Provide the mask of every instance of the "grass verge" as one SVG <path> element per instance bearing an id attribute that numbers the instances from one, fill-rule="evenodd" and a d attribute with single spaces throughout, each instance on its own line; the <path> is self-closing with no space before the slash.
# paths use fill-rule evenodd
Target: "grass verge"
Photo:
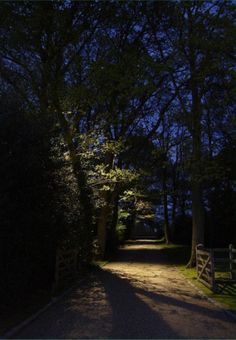
<path id="1" fill-rule="evenodd" d="M 102 267 L 106 265 L 109 261 L 105 260 L 95 260 L 97 261 L 93 261 L 91 264 L 92 267 Z"/>
<path id="2" fill-rule="evenodd" d="M 163 250 L 166 254 L 169 262 L 175 265 L 180 272 L 201 291 L 208 297 L 223 305 L 223 307 L 231 312 L 236 316 L 236 286 L 226 287 L 219 293 L 214 293 L 200 282 L 197 280 L 196 269 L 194 268 L 186 268 L 186 265 L 190 256 L 190 247 L 186 246 L 176 245 L 172 244 L 170 245 L 166 245 L 162 244 Z"/>

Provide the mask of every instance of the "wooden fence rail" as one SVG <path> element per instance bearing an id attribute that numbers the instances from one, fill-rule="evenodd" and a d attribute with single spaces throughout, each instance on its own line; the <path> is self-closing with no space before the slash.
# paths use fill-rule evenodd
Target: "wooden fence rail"
<path id="1" fill-rule="evenodd" d="M 62 249 L 58 249 L 56 257 L 55 273 L 55 277 L 53 291 L 55 292 L 62 287 L 67 283 L 75 279 L 77 275 L 78 271 L 77 272 L 78 264 L 78 251 L 73 249 L 67 250 Z"/>
<path id="2" fill-rule="evenodd" d="M 231 245 L 227 248 L 218 248 L 208 249 L 203 247 L 200 243 L 196 248 L 196 261 L 197 279 L 209 288 L 214 291 L 219 291 L 219 285 L 222 285 L 224 287 L 229 284 L 235 284 L 236 262 L 235 256 L 236 254 L 236 249 Z M 222 275 L 219 276 L 218 274 L 224 274 Z"/>

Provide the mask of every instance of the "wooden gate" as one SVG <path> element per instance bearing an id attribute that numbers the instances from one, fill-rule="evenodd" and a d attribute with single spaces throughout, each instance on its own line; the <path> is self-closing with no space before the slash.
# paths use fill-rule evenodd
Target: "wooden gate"
<path id="1" fill-rule="evenodd" d="M 230 270 L 231 278 L 232 280 L 236 280 L 236 249 L 232 246 L 234 245 L 230 244 L 229 249 L 230 266 Z"/>
<path id="2" fill-rule="evenodd" d="M 196 248 L 196 264 L 197 276 L 198 280 L 208 287 L 212 290 L 218 292 L 228 285 L 234 285 L 236 282 L 235 278 L 236 272 L 236 261 L 235 257 L 236 253 L 236 249 L 231 245 L 229 245 L 229 248 L 219 248 L 207 249 L 203 247 L 200 243 Z"/>
<path id="3" fill-rule="evenodd" d="M 75 279 L 77 275 L 78 259 L 78 251 L 73 249 L 68 250 L 60 249 L 57 252 L 56 260 L 55 273 L 55 280 L 53 290 L 56 291 Z"/>
<path id="4" fill-rule="evenodd" d="M 213 254 L 211 250 L 208 250 L 204 249 L 203 245 L 199 244 L 196 248 L 196 262 L 197 276 L 198 280 L 205 284 L 209 288 L 214 290 L 214 265 Z"/>

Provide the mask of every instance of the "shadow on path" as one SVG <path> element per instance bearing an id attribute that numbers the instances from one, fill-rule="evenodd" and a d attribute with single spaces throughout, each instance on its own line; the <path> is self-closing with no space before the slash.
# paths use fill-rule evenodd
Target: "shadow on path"
<path id="1" fill-rule="evenodd" d="M 106 291 L 107 297 L 112 309 L 112 331 L 109 338 L 114 339 L 120 338 L 141 339 L 153 339 L 168 338 L 172 339 L 183 338 L 182 334 L 176 334 L 173 330 L 161 317 L 158 313 L 151 308 L 136 295 L 137 291 L 129 282 L 128 280 L 120 278 L 120 277 L 106 270 L 98 270 L 98 276 L 102 283 Z"/>
<path id="2" fill-rule="evenodd" d="M 16 338 L 43 339 L 58 338 L 97 339 L 101 338 L 114 339 L 171 339 L 222 338 L 234 339 L 234 321 L 227 317 L 219 310 L 215 309 L 212 304 L 202 300 L 200 296 L 194 297 L 191 290 L 187 299 L 182 281 L 174 287 L 176 271 L 166 264 L 167 259 L 165 249 L 158 249 L 158 247 L 147 247 L 131 246 L 122 248 L 119 252 L 117 260 L 109 264 L 102 269 L 98 268 L 94 270 L 90 277 L 81 284 L 69 295 L 53 306 L 19 334 Z M 162 283 L 160 277 L 155 278 L 155 273 L 159 267 L 161 263 L 167 274 Z"/>
<path id="3" fill-rule="evenodd" d="M 189 247 L 185 246 L 181 246 L 177 248 L 173 247 L 173 248 L 158 247 L 158 244 L 155 242 L 148 242 L 148 247 L 143 247 L 143 243 L 135 242 L 128 246 L 122 247 L 118 250 L 116 256 L 112 260 L 112 262 L 128 262 L 158 264 L 162 264 L 166 265 L 170 264 L 173 265 L 184 262 L 188 263 L 187 262 L 188 257 Z"/>
<path id="4" fill-rule="evenodd" d="M 102 270 L 98 272 L 98 276 L 104 287 L 110 304 L 111 304 L 113 316 L 113 328 L 110 338 L 117 338 L 171 338 L 173 339 L 180 338 L 184 339 L 183 334 L 176 333 L 167 322 L 163 319 L 158 311 L 158 306 L 162 305 L 162 313 L 163 311 L 163 304 L 165 304 L 164 308 L 168 314 L 175 307 L 180 307 L 179 311 L 175 308 L 174 311 L 178 320 L 183 322 L 183 327 L 185 322 L 181 314 L 181 309 L 185 309 L 188 314 L 193 318 L 198 316 L 203 319 L 206 317 L 215 320 L 224 320 L 224 314 L 219 310 L 211 309 L 195 304 L 184 301 L 181 298 L 177 299 L 173 297 L 148 291 L 148 290 L 137 288 L 130 284 L 129 280 L 121 278 L 118 276 L 106 270 Z M 139 296 L 141 295 L 148 297 L 152 302 L 152 306 L 148 306 L 147 302 L 143 302 Z M 233 324 L 236 322 L 225 315 L 225 320 Z M 198 330 L 197 329 L 200 325 L 198 324 L 193 332 L 197 334 Z M 152 309 L 154 305 L 157 310 Z"/>

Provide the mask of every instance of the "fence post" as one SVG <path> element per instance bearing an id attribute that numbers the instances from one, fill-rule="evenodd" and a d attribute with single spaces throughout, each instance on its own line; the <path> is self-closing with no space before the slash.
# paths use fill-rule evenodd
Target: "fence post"
<path id="1" fill-rule="evenodd" d="M 197 278 L 199 278 L 199 260 L 198 256 L 199 258 L 198 250 L 203 250 L 204 248 L 203 244 L 197 244 L 196 247 L 196 264 L 197 274 Z"/>
<path id="2" fill-rule="evenodd" d="M 229 262 L 230 274 L 232 280 L 233 278 L 233 246 L 231 243 L 229 246 Z"/>
<path id="3" fill-rule="evenodd" d="M 212 290 L 215 291 L 216 291 L 215 275 L 215 267 L 214 254 L 214 250 L 212 249 L 210 249 L 210 254 L 208 255 L 210 255 L 211 271 L 211 280 Z"/>

